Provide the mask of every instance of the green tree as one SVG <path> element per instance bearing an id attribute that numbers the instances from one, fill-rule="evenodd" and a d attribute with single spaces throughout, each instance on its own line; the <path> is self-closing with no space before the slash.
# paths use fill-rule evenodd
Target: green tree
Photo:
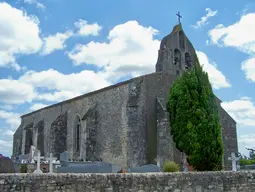
<path id="1" fill-rule="evenodd" d="M 255 163 L 255 159 L 247 159 L 241 158 L 240 161 L 240 166 L 247 165 L 254 165 Z"/>
<path id="2" fill-rule="evenodd" d="M 248 165 L 254 165 L 255 163 L 255 149 L 250 148 L 246 148 L 249 152 L 249 158 L 248 158 L 245 156 L 241 156 L 240 163 L 241 166 Z"/>
<path id="3" fill-rule="evenodd" d="M 223 149 L 221 129 L 215 95 L 213 93 L 211 85 L 208 78 L 208 74 L 203 71 L 199 63 L 197 56 L 195 54 L 195 64 L 193 69 L 185 72 L 183 75 L 174 82 L 170 90 L 169 96 L 168 109 L 170 117 L 171 133 L 178 149 L 186 154 L 193 168 L 199 171 L 203 171 L 220 170 L 222 167 L 222 161 Z"/>

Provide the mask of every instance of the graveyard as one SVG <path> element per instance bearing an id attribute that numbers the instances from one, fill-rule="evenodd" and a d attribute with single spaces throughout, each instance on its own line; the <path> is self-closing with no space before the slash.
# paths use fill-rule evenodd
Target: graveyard
<path id="1" fill-rule="evenodd" d="M 20 160 L 16 159 L 13 163 L 17 165 L 30 165 L 29 171 L 26 173 L 40 174 L 47 173 L 45 174 L 60 173 L 123 173 L 123 171 L 126 173 L 154 173 L 152 172 L 160 173 L 165 172 L 163 168 L 158 166 L 154 164 L 150 164 L 144 165 L 137 167 L 132 167 L 127 170 L 122 170 L 121 166 L 101 161 L 70 161 L 69 155 L 67 151 L 61 152 L 59 160 L 55 157 L 53 157 L 51 152 L 49 158 L 45 158 L 40 155 L 40 151 L 33 146 L 31 146 L 31 152 L 28 159 L 24 159 L 24 157 Z M 241 171 L 239 161 L 241 157 L 232 152 L 230 157 L 227 158 L 231 162 L 232 166 L 231 170 L 234 172 Z M 180 167 L 177 171 L 187 172 L 192 171 L 188 168 L 191 165 L 187 161 L 182 170 Z M 16 173 L 22 172 L 16 166 Z M 254 168 L 252 164 L 249 169 L 251 170 Z M 47 169 L 42 168 L 46 165 Z"/>
<path id="2" fill-rule="evenodd" d="M 240 170 L 239 161 L 241 157 L 232 152 L 228 158 L 232 166 L 231 171 L 220 171 L 198 172 L 187 167 L 191 166 L 186 162 L 186 168 L 177 170 L 171 173 L 165 171 L 157 165 L 153 164 L 144 165 L 139 167 L 132 167 L 127 170 L 123 170 L 120 166 L 100 161 L 72 161 L 67 151 L 61 152 L 59 159 L 55 157 L 50 153 L 50 158 L 45 158 L 40 155 L 40 151 L 33 146 L 31 146 L 30 152 L 26 157 L 22 156 L 16 161 L 23 165 L 34 165 L 25 173 L 16 173 L 21 171 L 16 171 L 15 175 L 11 174 L 0 174 L 0 191 L 45 191 L 49 192 L 58 191 L 67 191 L 71 192 L 78 191 L 103 191 L 107 192 L 128 191 L 137 191 L 141 192 L 154 191 L 171 191 L 176 192 L 182 191 L 186 192 L 192 191 L 196 192 L 211 191 L 223 192 L 242 191 L 255 191 L 255 171 L 249 170 Z M 42 168 L 47 164 L 47 169 Z"/>
<path id="3" fill-rule="evenodd" d="M 28 155 L 29 159 L 22 159 L 22 165 L 36 165 L 31 170 L 26 173 L 4 174 L 0 174 L 0 191 L 21 191 L 42 191 L 51 192 L 59 191 L 63 192 L 88 191 L 103 191 L 107 192 L 128 191 L 137 191 L 141 192 L 154 191 L 172 191 L 176 192 L 182 191 L 186 192 L 192 191 L 196 192 L 211 191 L 223 192 L 242 191 L 255 191 L 255 171 L 247 170 L 242 171 L 238 165 L 240 158 L 233 153 L 228 159 L 232 165 L 232 171 L 219 171 L 199 172 L 190 170 L 187 168 L 180 172 L 180 171 L 170 173 L 166 172 L 156 165 L 151 164 L 138 167 L 133 167 L 123 172 L 119 166 L 100 161 L 89 162 L 83 161 L 76 162 L 70 160 L 67 150 L 60 154 L 60 159 L 53 157 L 51 153 L 49 158 L 40 157 L 40 151 L 31 145 L 31 154 Z M 43 165 L 48 165 L 48 171 L 42 171 Z"/>

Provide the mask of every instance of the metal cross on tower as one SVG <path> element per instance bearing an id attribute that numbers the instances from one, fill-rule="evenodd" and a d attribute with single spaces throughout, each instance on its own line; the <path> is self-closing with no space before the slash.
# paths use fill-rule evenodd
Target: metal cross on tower
<path id="1" fill-rule="evenodd" d="M 180 20 L 182 17 L 180 14 L 180 13 L 179 11 L 176 15 L 178 16 L 178 20 L 179 24 L 181 23 Z"/>

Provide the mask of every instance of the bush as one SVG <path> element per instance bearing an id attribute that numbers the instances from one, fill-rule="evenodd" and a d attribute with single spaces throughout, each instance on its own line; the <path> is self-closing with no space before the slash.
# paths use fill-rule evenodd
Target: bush
<path id="1" fill-rule="evenodd" d="M 20 168 L 20 172 L 23 173 L 27 173 L 27 164 L 22 164 Z"/>
<path id="2" fill-rule="evenodd" d="M 175 172 L 179 171 L 180 168 L 178 164 L 172 161 L 166 161 L 163 166 L 163 172 Z"/>
<path id="3" fill-rule="evenodd" d="M 240 161 L 240 166 L 247 165 L 251 165 L 255 164 L 255 159 L 243 159 L 243 157 Z"/>

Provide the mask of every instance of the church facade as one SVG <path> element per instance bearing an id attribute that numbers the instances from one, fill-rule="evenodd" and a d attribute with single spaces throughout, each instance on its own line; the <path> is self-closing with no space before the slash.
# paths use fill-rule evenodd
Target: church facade
<path id="1" fill-rule="evenodd" d="M 170 88 L 175 79 L 185 71 L 193 67 L 195 50 L 183 31 L 181 24 L 174 27 L 172 32 L 161 41 L 155 73 L 150 74 L 131 79 L 117 84 L 64 101 L 21 116 L 21 124 L 14 135 L 13 144 L 13 157 L 23 154 L 29 153 L 30 147 L 32 145 L 39 149 L 42 155 L 48 157 L 52 152 L 54 157 L 59 157 L 60 153 L 68 151 L 71 160 L 83 160 L 94 161 L 101 160 L 122 166 L 125 169 L 150 163 L 156 163 L 161 166 L 165 160 L 172 160 L 181 164 L 181 153 L 176 149 L 170 134 L 169 116 L 166 107 Z M 223 163 L 226 170 L 231 169 L 231 162 L 227 158 L 231 156 L 231 152 L 238 152 L 236 128 L 236 123 L 220 105 L 221 100 L 217 99 L 218 106 L 222 128 L 222 136 L 224 147 L 224 156 Z"/>

